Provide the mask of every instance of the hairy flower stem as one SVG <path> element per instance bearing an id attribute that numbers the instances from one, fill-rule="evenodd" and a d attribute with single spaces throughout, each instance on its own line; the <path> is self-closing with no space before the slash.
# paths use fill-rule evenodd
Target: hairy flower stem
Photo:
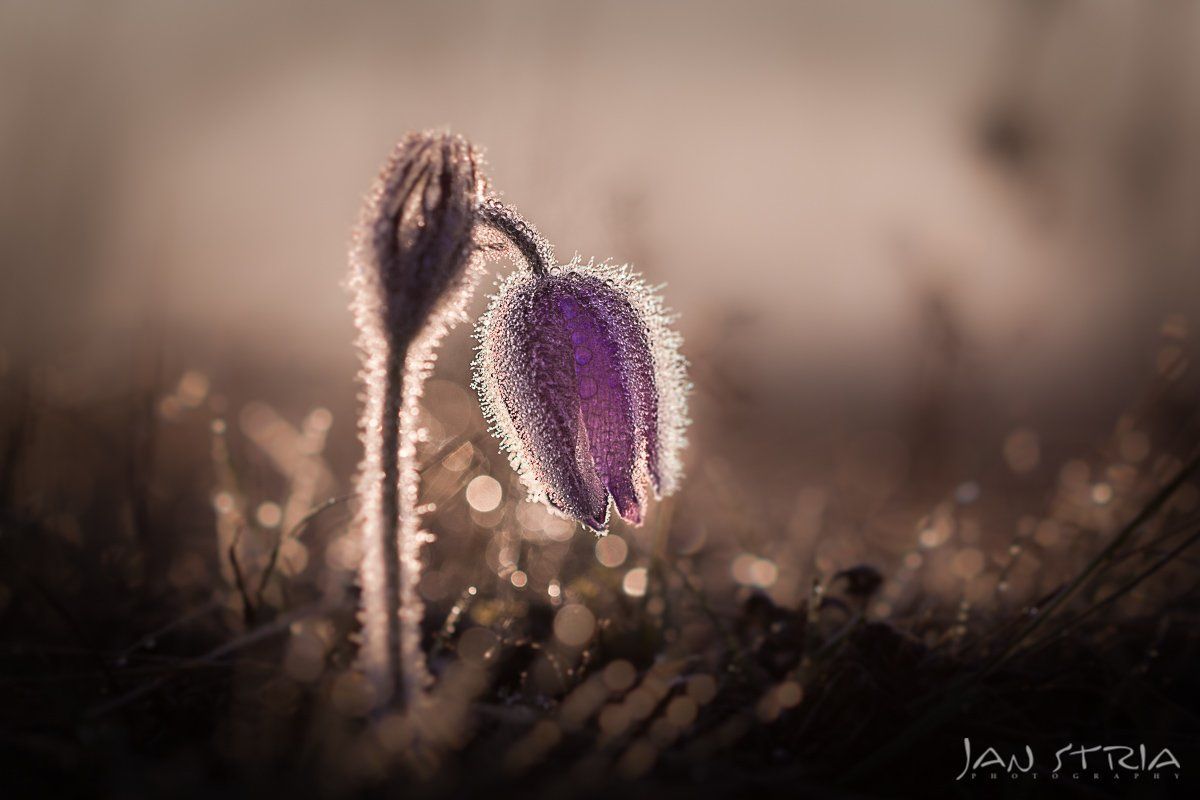
<path id="1" fill-rule="evenodd" d="M 479 207 L 487 188 L 477 153 L 464 139 L 444 133 L 419 133 L 401 139 L 369 196 L 356 230 L 349 283 L 361 357 L 364 408 L 358 425 L 364 453 L 356 484 L 360 505 L 356 522 L 363 546 L 360 570 L 362 640 L 358 662 L 373 691 L 376 707 L 390 702 L 411 709 L 430 681 L 421 644 L 422 604 L 415 587 L 421 574 L 420 547 L 427 539 L 420 530 L 415 453 L 421 434 L 418 423 L 419 399 L 441 337 L 462 315 L 462 307 L 479 271 L 479 244 L 475 238 Z"/>
<path id="2" fill-rule="evenodd" d="M 363 210 L 351 259 L 351 277 L 365 400 L 359 429 L 365 452 L 356 484 L 361 505 L 356 523 L 361 535 L 362 642 L 359 663 L 373 690 L 377 708 L 387 703 L 410 709 L 430 683 L 421 641 L 422 602 L 416 588 L 421 572 L 420 547 L 428 538 L 420 529 L 415 451 L 419 438 L 419 401 L 442 336 L 462 317 L 462 307 L 481 270 L 485 249 L 506 251 L 538 276 L 547 276 L 555 263 L 552 246 L 517 212 L 495 199 L 485 199 L 488 184 L 480 169 L 478 154 L 461 138 L 436 132 L 405 136 L 385 166 Z"/>
<path id="3" fill-rule="evenodd" d="M 538 231 L 535 227 L 520 215 L 516 210 L 494 198 L 490 198 L 482 203 L 479 210 L 480 220 L 505 238 L 510 245 L 514 247 L 533 273 L 539 277 L 545 277 L 555 264 L 553 247 Z"/>
<path id="4" fill-rule="evenodd" d="M 390 610 L 384 646 L 388 653 L 403 653 L 400 610 L 403 606 L 403 573 L 401 559 L 386 557 L 386 554 L 399 553 L 401 547 L 400 458 L 404 362 L 407 351 L 406 346 L 394 341 L 389 343 L 385 380 L 384 404 L 381 410 L 381 418 L 378 422 L 381 442 L 381 468 L 384 479 L 380 487 L 379 507 L 380 531 L 379 552 L 384 554 L 384 583 L 381 594 Z M 404 667 L 406 660 L 402 654 L 392 671 L 390 691 L 395 697 L 406 697 Z"/>
<path id="5" fill-rule="evenodd" d="M 374 396 L 369 397 L 363 420 L 366 455 L 359 479 L 361 527 L 363 538 L 363 564 L 360 581 L 363 589 L 364 637 L 360 659 L 380 704 L 390 698 L 403 705 L 409 705 L 420 688 L 426 673 L 420 651 L 405 653 L 405 638 L 419 637 L 419 631 L 406 632 L 405 602 L 406 588 L 403 559 L 405 520 L 414 513 L 403 501 L 403 475 L 401 454 L 405 433 L 403 392 L 407 343 L 389 335 L 373 363 L 364 366 L 365 381 Z"/>

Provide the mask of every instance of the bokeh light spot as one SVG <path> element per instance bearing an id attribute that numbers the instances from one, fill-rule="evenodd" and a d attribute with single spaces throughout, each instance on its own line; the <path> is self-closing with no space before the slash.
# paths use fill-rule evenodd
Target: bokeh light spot
<path id="1" fill-rule="evenodd" d="M 610 534 L 598 539 L 595 546 L 595 557 L 604 567 L 614 568 L 618 567 L 625 562 L 628 554 L 628 546 L 621 536 L 614 534 Z"/>
<path id="2" fill-rule="evenodd" d="M 566 646 L 577 647 L 584 645 L 591 637 L 594 631 L 596 622 L 595 617 L 589 609 L 582 605 L 572 603 L 562 607 L 555 616 L 553 627 L 555 636 Z"/>
<path id="3" fill-rule="evenodd" d="M 791 708 L 797 706 L 801 701 L 803 694 L 802 687 L 795 681 L 786 681 L 779 686 L 776 691 L 778 701 L 783 708 Z"/>
<path id="4" fill-rule="evenodd" d="M 487 475 L 479 475 L 471 480 L 466 489 L 466 498 L 468 503 L 474 510 L 485 513 L 493 511 L 498 508 L 502 500 L 503 494 L 501 486 L 497 480 Z"/>
<path id="5" fill-rule="evenodd" d="M 603 672 L 603 679 L 605 684 L 610 691 L 617 693 L 626 691 L 634 684 L 637 674 L 635 667 L 628 660 L 618 659 L 606 666 Z"/>
<path id="6" fill-rule="evenodd" d="M 622 582 L 622 588 L 626 595 L 633 597 L 641 597 L 646 594 L 648 582 L 648 576 L 646 568 L 642 567 L 636 567 L 627 572 Z"/>
<path id="7" fill-rule="evenodd" d="M 256 519 L 261 526 L 265 528 L 273 528 L 279 525 L 282 519 L 282 510 L 278 504 L 271 502 L 264 502 L 257 507 L 256 514 Z"/>
<path id="8" fill-rule="evenodd" d="M 666 718 L 675 726 L 679 728 L 686 728 L 696 719 L 698 708 L 696 702 L 688 696 L 681 696 L 673 699 L 666 708 Z"/>
<path id="9" fill-rule="evenodd" d="M 469 468 L 474 459 L 475 451 L 474 447 L 469 441 L 461 445 L 446 456 L 442 462 L 442 466 L 449 471 L 457 473 L 462 472 Z"/>

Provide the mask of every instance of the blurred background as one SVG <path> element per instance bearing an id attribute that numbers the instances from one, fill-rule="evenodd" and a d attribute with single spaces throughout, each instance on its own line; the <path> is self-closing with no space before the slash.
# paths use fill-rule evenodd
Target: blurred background
<path id="1" fill-rule="evenodd" d="M 1063 3 L 696 3 L 401 3 L 316 4 L 263 2 L 5 3 L 0 35 L 3 292 L 0 296 L 0 368 L 9 382 L 32 382 L 63 415 L 120 402 L 152 380 L 168 388 L 192 370 L 235 409 L 251 398 L 271 403 L 295 423 L 314 406 L 331 410 L 336 477 L 344 485 L 354 464 L 355 356 L 343 280 L 348 232 L 367 186 L 395 139 L 407 130 L 449 126 L 487 148 L 494 184 L 555 242 L 559 252 L 631 263 L 666 292 L 680 319 L 697 386 L 694 470 L 731 470 L 755 497 L 757 525 L 788 525 L 800 491 L 861 460 L 889 473 L 876 493 L 890 496 L 914 480 L 934 494 L 1004 464 L 1006 435 L 1027 428 L 1038 455 L 1024 472 L 1056 468 L 1064 450 L 1098 443 L 1188 331 L 1200 305 L 1200 100 L 1199 11 L 1187 4 Z M 451 384 L 466 386 L 470 332 L 461 328 L 447 343 L 440 372 Z"/>
<path id="2" fill-rule="evenodd" d="M 1096 398 L 1094 389 L 1138 378 L 1142 348 L 1163 311 L 1193 312 L 1200 175 L 1200 57 L 1195 55 L 1196 11 L 1181 3 L 1134 9 L 1123 3 L 756 4 L 741 10 L 701 2 L 682 14 L 674 3 L 363 3 L 339 5 L 268 3 L 5 3 L 2 43 L 6 359 L 61 369 L 108 386 L 133 351 L 155 347 L 212 372 L 237 359 L 341 383 L 353 365 L 341 278 L 347 231 L 371 177 L 399 134 L 411 129 L 448 126 L 488 148 L 494 181 L 564 251 L 634 263 L 656 281 L 667 282 L 687 334 L 742 366 L 738 384 L 791 406 L 835 386 L 884 404 L 911 392 L 933 351 L 956 339 L 958 367 L 991 376 L 976 388 L 1002 413 L 1025 411 L 1052 394 Z"/>
<path id="3" fill-rule="evenodd" d="M 888 578 L 873 610 L 885 617 L 919 597 L 955 608 L 1044 593 L 1168 473 L 1196 440 L 1196 381 L 1187 368 L 1200 310 L 1200 8 L 1189 3 L 1055 2 L 438 2 L 9 2 L 0 7 L 0 422 L 6 525 L 38 527 L 91 565 L 83 578 L 50 557 L 46 583 L 74 596 L 110 567 L 131 588 L 157 583 L 174 598 L 203 595 L 264 568 L 278 540 L 281 572 L 319 592 L 346 591 L 356 558 L 344 501 L 357 460 L 355 354 L 344 281 L 349 231 L 376 170 L 404 131 L 446 127 L 486 148 L 493 184 L 555 243 L 558 253 L 633 263 L 677 311 L 695 386 L 687 487 L 638 531 L 622 528 L 602 547 L 527 504 L 484 427 L 469 384 L 470 327 L 448 338 L 427 397 L 426 495 L 437 504 L 424 593 L 439 623 L 467 588 L 553 607 L 596 598 L 572 582 L 581 576 L 628 598 L 645 597 L 651 555 L 668 554 L 721 598 L 762 591 L 784 607 L 797 607 L 816 579 L 867 561 Z M 0 612 L 24 621 L 18 578 L 0 585 Z M 292 677 L 316 681 L 321 647 L 288 662 Z M 129 607 L 94 608 L 127 645 Z M 287 537 L 317 507 L 325 536 Z M 269 583 L 264 605 L 288 608 L 286 584 Z M 1198 492 L 1190 486 L 1176 500 L 1179 514 L 1195 510 Z M 245 599 L 232 592 L 220 602 L 237 618 Z M 472 301 L 473 316 L 484 307 L 490 276 Z"/>

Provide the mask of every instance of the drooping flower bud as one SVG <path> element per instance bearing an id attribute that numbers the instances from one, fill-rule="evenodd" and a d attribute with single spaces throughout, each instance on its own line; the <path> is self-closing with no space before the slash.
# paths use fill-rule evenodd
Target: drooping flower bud
<path id="1" fill-rule="evenodd" d="M 658 494 L 670 494 L 678 481 L 686 415 L 686 363 L 679 351 L 680 337 L 668 327 L 671 319 L 655 292 L 627 269 L 576 261 L 545 272 L 518 270 L 505 279 L 476 332 L 480 347 L 475 364 L 475 382 L 485 412 L 533 500 L 546 500 L 556 509 L 598 532 L 606 530 L 610 498 L 623 520 L 639 525 L 644 517 L 648 485 Z"/>

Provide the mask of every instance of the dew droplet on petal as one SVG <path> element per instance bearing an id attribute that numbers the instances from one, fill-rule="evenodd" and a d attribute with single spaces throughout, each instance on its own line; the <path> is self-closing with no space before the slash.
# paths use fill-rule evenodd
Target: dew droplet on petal
<path id="1" fill-rule="evenodd" d="M 584 376 L 579 380 L 578 389 L 580 397 L 584 399 L 593 397 L 596 393 L 598 388 L 595 380 L 589 376 Z"/>
<path id="2" fill-rule="evenodd" d="M 574 355 L 576 363 L 582 366 L 588 364 L 592 359 L 593 355 L 591 350 L 586 347 L 577 347 L 574 352 Z"/>
<path id="3" fill-rule="evenodd" d="M 587 339 L 587 333 L 581 330 L 575 330 L 571 335 L 571 342 L 575 345 L 582 345 Z"/>

